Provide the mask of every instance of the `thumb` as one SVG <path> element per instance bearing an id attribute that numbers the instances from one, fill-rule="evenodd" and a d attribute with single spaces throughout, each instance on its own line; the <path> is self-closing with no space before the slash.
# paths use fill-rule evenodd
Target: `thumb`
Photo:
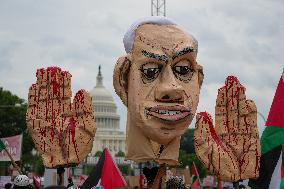
<path id="1" fill-rule="evenodd" d="M 195 149 L 196 153 L 201 161 L 206 167 L 211 172 L 213 172 L 212 156 L 213 152 L 213 144 L 217 142 L 214 142 L 219 140 L 217 135 L 213 127 L 211 115 L 206 112 L 201 112 L 197 114 L 196 119 L 196 126 L 194 132 L 194 141 Z"/>
<path id="2" fill-rule="evenodd" d="M 82 89 L 77 92 L 74 98 L 74 102 L 73 102 L 76 115 L 76 116 L 89 114 L 92 113 L 93 113 L 92 99 L 88 93 L 84 90 Z"/>
<path id="3" fill-rule="evenodd" d="M 73 105 L 74 103 L 75 114 L 77 121 L 78 126 L 84 129 L 90 136 L 94 137 L 96 132 L 95 116 L 93 107 L 92 100 L 91 96 L 84 90 L 80 90 L 75 94 Z"/>

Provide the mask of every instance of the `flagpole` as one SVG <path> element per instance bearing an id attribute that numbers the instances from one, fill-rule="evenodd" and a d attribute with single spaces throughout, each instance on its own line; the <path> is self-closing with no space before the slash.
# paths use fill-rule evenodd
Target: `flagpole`
<path id="1" fill-rule="evenodd" d="M 202 186 L 201 183 L 200 177 L 198 172 L 198 181 L 200 186 Z M 194 162 L 193 163 L 196 170 L 197 170 L 197 168 Z"/>
<path id="2" fill-rule="evenodd" d="M 11 160 L 11 161 L 13 165 L 17 170 L 20 174 L 24 174 L 23 173 L 20 168 L 16 163 L 12 157 L 11 155 L 5 147 L 4 149 L 5 151 L 8 155 Z"/>

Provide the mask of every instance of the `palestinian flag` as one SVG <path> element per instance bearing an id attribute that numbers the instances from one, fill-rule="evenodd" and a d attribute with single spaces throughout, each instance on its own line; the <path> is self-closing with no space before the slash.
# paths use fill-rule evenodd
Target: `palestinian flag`
<path id="1" fill-rule="evenodd" d="M 261 151 L 260 166 L 259 179 L 250 179 L 249 185 L 253 188 L 260 189 L 279 189 L 280 187 L 282 155 L 281 154 L 282 148 L 282 144 L 284 144 L 284 73 L 283 73 L 278 84 L 276 91 L 270 110 L 266 124 L 266 127 L 262 135 L 261 140 Z"/>
<path id="2" fill-rule="evenodd" d="M 223 189 L 222 185 L 222 181 L 218 180 L 218 184 L 217 189 Z"/>
<path id="3" fill-rule="evenodd" d="M 194 161 L 191 168 L 191 172 L 192 178 L 191 176 L 192 180 L 192 184 L 191 188 L 196 189 L 194 188 L 199 188 L 199 175 L 196 167 Z"/>
<path id="4" fill-rule="evenodd" d="M 6 148 L 6 147 L 3 141 L 0 139 L 0 152 Z"/>
<path id="5" fill-rule="evenodd" d="M 68 170 L 68 178 L 72 178 L 75 174 L 75 169 L 77 168 L 73 167 L 69 167 Z"/>
<path id="6" fill-rule="evenodd" d="M 127 188 L 126 182 L 125 181 L 121 175 L 120 171 L 119 170 L 113 160 L 108 150 L 109 149 L 104 149 L 103 153 L 100 158 L 94 170 L 87 179 L 84 183 L 81 188 L 82 189 L 100 188 L 101 186 L 105 189 L 118 189 Z"/>

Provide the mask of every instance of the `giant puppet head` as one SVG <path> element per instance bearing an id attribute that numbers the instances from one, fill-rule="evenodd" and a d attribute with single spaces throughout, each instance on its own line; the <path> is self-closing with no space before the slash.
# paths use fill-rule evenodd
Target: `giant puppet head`
<path id="1" fill-rule="evenodd" d="M 194 37 L 184 31 L 171 21 L 163 17 L 152 17 L 140 20 L 133 24 L 124 36 L 124 45 L 127 54 L 119 58 L 115 67 L 113 79 L 114 87 L 116 92 L 128 109 L 127 120 L 127 158 L 139 162 L 154 160 L 159 163 L 165 163 L 173 165 L 177 163 L 180 140 L 181 135 L 185 132 L 192 120 L 195 114 L 199 99 L 199 93 L 203 78 L 202 68 L 196 61 L 198 44 Z"/>

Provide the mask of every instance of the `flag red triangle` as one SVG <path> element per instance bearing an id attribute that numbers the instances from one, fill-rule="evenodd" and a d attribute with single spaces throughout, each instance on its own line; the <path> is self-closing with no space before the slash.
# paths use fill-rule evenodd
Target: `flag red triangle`
<path id="1" fill-rule="evenodd" d="M 199 188 L 199 174 L 194 162 L 193 163 L 191 169 L 191 173 L 193 181 L 192 179 L 193 184 L 192 182 L 192 188 Z"/>
<path id="2" fill-rule="evenodd" d="M 126 183 L 122 176 L 119 170 L 113 160 L 107 148 L 104 151 L 105 158 L 102 170 L 101 181 L 101 185 L 106 189 L 124 188 L 128 188 L 127 187 Z"/>
<path id="3" fill-rule="evenodd" d="M 191 175 L 193 176 L 197 176 L 198 180 L 199 178 L 199 174 L 196 167 L 194 161 L 191 168 Z"/>
<path id="4" fill-rule="evenodd" d="M 192 185 L 192 188 L 195 189 L 199 188 L 198 179 L 196 179 Z"/>
<path id="5" fill-rule="evenodd" d="M 284 73 L 283 73 L 278 84 L 275 94 L 270 110 L 266 124 L 266 126 L 271 126 L 284 128 Z"/>
<path id="6" fill-rule="evenodd" d="M 223 189 L 222 184 L 222 182 L 218 180 L 218 189 Z"/>

